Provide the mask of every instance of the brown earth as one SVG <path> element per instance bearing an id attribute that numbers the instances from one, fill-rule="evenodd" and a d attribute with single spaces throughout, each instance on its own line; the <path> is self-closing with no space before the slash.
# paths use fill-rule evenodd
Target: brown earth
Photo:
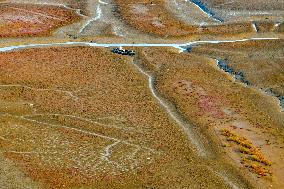
<path id="1" fill-rule="evenodd" d="M 211 57 L 218 59 L 226 60 L 229 66 L 236 70 L 236 71 L 243 72 L 245 77 L 251 84 L 259 89 L 266 90 L 270 89 L 279 95 L 284 95 L 284 70 L 282 69 L 284 65 L 283 53 L 284 53 L 283 47 L 284 45 L 284 41 L 280 39 L 280 40 L 263 41 L 230 43 L 216 44 L 199 45 L 191 51 L 197 54 L 205 54 Z"/>
<path id="2" fill-rule="evenodd" d="M 283 10 L 284 6 L 283 2 L 282 2 L 278 0 L 271 0 L 268 2 L 264 0 L 256 0 L 252 1 L 240 0 L 235 1 L 219 0 L 202 0 L 203 3 L 208 6 L 214 8 L 219 8 L 231 10 L 243 10 L 241 11 L 247 10 L 251 11 L 252 10 L 266 10 L 264 11 L 271 10 Z"/>
<path id="3" fill-rule="evenodd" d="M 283 165 L 282 160 L 284 156 L 283 126 L 284 120 L 283 113 L 280 112 L 278 103 L 276 99 L 261 92 L 253 87 L 246 87 L 242 84 L 232 79 L 232 77 L 219 69 L 216 65 L 215 58 L 221 57 L 225 57 L 230 60 L 234 57 L 239 58 L 248 55 L 245 63 L 244 58 L 236 59 L 233 65 L 243 67 L 244 74 L 249 73 L 250 78 L 256 78 L 256 80 L 262 77 L 269 77 L 272 73 L 282 78 L 282 69 L 278 69 L 284 57 L 279 56 L 282 49 L 282 40 L 272 42 L 268 41 L 254 42 L 227 43 L 216 45 L 207 44 L 194 47 L 190 53 L 186 53 L 178 54 L 174 51 L 158 48 L 145 48 L 140 53 L 141 63 L 156 76 L 156 83 L 159 93 L 167 99 L 174 103 L 178 111 L 194 124 L 220 137 L 219 146 L 225 146 L 224 150 L 226 154 L 237 162 L 237 166 L 244 170 L 251 171 L 257 179 L 256 182 L 261 183 L 258 187 L 277 188 L 283 187 L 283 181 L 281 178 L 283 174 Z M 247 146 L 240 141 L 246 141 L 248 147 L 256 150 L 257 157 L 260 157 L 264 163 L 248 152 L 244 150 L 241 146 Z M 271 70 L 263 75 L 259 74 L 255 74 L 256 70 L 263 70 L 262 65 L 273 65 Z M 229 138 L 223 137 L 221 131 L 225 129 L 233 133 Z M 272 80 L 273 86 L 278 85 Z M 265 159 L 273 164 L 266 163 Z M 265 58 L 266 62 L 259 60 Z M 266 55 L 261 56 L 265 51 Z"/>
<path id="4" fill-rule="evenodd" d="M 13 37 L 36 36 L 43 36 L 50 35 L 52 31 L 62 26 L 67 25 L 74 22 L 79 20 L 80 18 L 74 11 L 60 7 L 44 5 L 35 5 L 13 4 L 0 4 L 0 37 Z"/>
<path id="5" fill-rule="evenodd" d="M 211 161 L 198 157 L 183 133 L 152 96 L 148 88 L 147 81 L 131 63 L 133 58 L 124 57 L 110 53 L 109 49 L 83 47 L 57 48 L 30 49 L 0 54 L 0 101 L 1 105 L 0 128 L 0 137 L 1 154 L 13 162 L 23 172 L 34 181 L 50 188 L 77 188 L 81 186 L 85 188 L 186 188 L 227 188 L 228 186 L 215 172 L 219 168 L 210 168 Z M 21 182 L 21 179 L 15 179 L 14 183 Z M 227 164 L 222 160 L 222 167 Z M 228 165 L 227 170 L 233 169 Z M 247 181 L 241 180 L 242 185 Z"/>
<path id="6" fill-rule="evenodd" d="M 65 5 L 74 9 L 80 9 L 81 13 L 85 15 L 89 15 L 89 11 L 87 10 L 88 2 L 87 0 L 62 0 Z"/>
<path id="7" fill-rule="evenodd" d="M 237 23 L 221 25 L 201 26 L 188 25 L 176 19 L 174 15 L 166 9 L 165 5 L 165 1 L 161 0 L 153 0 L 155 1 L 145 0 L 134 1 L 132 0 L 116 0 L 119 15 L 126 23 L 139 30 L 148 33 L 158 35 L 174 37 L 183 36 L 193 34 L 210 34 L 214 35 L 235 34 L 248 33 L 253 31 L 250 23 Z"/>
<path id="8" fill-rule="evenodd" d="M 234 188 L 233 183 L 242 188 L 281 188 L 284 184 L 283 178 L 284 140 L 284 119 L 278 97 L 284 96 L 283 39 L 273 39 L 214 44 L 206 43 L 191 46 L 188 52 L 178 53 L 176 49 L 163 47 L 141 47 L 133 48 L 137 54 L 133 57 L 123 56 L 111 53 L 109 48 L 95 48 L 82 46 L 39 48 L 0 52 L 0 188 L 38 189 L 45 188 L 91 189 L 128 188 L 138 189 L 153 188 L 169 189 L 176 188 Z M 91 41 L 99 43 L 187 43 L 191 40 L 217 40 L 256 37 L 280 37 L 284 30 L 284 22 L 280 23 L 282 14 L 262 15 L 262 9 L 271 13 L 283 9 L 282 4 L 275 0 L 268 2 L 258 0 L 246 3 L 242 0 L 226 2 L 222 0 L 203 1 L 209 8 L 234 20 L 214 25 L 190 25 L 183 22 L 164 0 L 116 0 L 108 4 L 93 1 L 79 0 L 49 0 L 45 3 L 58 4 L 62 6 L 22 4 L 20 0 L 18 4 L 0 3 L 0 30 L 1 46 L 12 44 L 47 43 L 69 41 Z M 218 66 L 216 61 L 221 61 L 232 71 L 244 76 L 240 78 L 231 73 L 227 73 Z M 90 33 L 78 34 L 81 28 L 87 22 Z M 195 142 L 205 149 L 206 155 L 202 156 Z M 250 11 L 260 11 L 260 15 L 250 16 Z M 72 9 L 80 9 L 83 19 Z M 52 36 L 53 30 L 69 25 L 57 31 Z M 191 129 L 187 132 L 181 128 L 183 126 Z M 170 104 L 166 109 L 163 103 Z M 254 22 L 258 31 L 253 29 Z M 98 10 L 103 11 L 99 17 Z M 37 3 L 37 1 L 23 3 Z"/>

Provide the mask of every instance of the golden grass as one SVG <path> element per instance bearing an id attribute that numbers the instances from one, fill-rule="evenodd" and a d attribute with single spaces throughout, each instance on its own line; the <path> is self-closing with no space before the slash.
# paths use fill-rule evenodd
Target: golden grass
<path id="1" fill-rule="evenodd" d="M 242 146 L 243 147 L 249 148 L 249 149 L 253 148 L 252 144 L 245 138 L 243 137 L 239 137 L 235 134 L 226 129 L 222 129 L 224 130 L 221 130 L 221 134 L 224 136 L 226 136 L 227 140 L 228 141 L 232 141 Z"/>
<path id="2" fill-rule="evenodd" d="M 266 176 L 269 171 L 264 167 L 261 165 L 257 165 L 254 163 L 252 162 L 258 162 L 266 166 L 271 166 L 272 164 L 271 162 L 264 157 L 260 150 L 254 146 L 253 145 L 250 141 L 243 137 L 240 137 L 233 133 L 227 129 L 222 129 L 221 131 L 221 135 L 225 136 L 227 140 L 235 143 L 239 145 L 239 149 L 240 153 L 245 154 L 248 156 L 244 158 L 243 157 L 241 162 L 251 169 L 252 171 L 252 172 L 256 173 L 261 176 Z M 248 163 L 251 162 L 253 163 Z"/>

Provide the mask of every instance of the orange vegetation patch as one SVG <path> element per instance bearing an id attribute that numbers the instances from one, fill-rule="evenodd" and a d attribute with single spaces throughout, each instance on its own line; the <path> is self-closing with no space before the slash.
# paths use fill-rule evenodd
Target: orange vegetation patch
<path id="1" fill-rule="evenodd" d="M 261 176 L 266 176 L 272 173 L 265 167 L 263 166 L 270 166 L 273 164 L 265 158 L 259 149 L 254 146 L 253 145 L 249 140 L 243 137 L 240 137 L 230 131 L 226 129 L 222 129 L 224 130 L 221 130 L 221 134 L 226 137 L 227 141 L 231 141 L 239 145 L 239 149 L 240 153 L 244 154 L 246 156 L 242 158 L 242 164 L 243 164 L 247 167 L 253 172 Z M 260 164 L 256 164 L 257 161 Z"/>
<path id="2" fill-rule="evenodd" d="M 190 34 L 236 34 L 248 32 L 252 32 L 251 23 L 236 23 L 227 25 L 205 26 L 200 26 L 188 25 L 176 19 L 174 15 L 167 10 L 165 6 L 165 2 L 161 0 L 153 0 L 155 1 L 147 0 L 140 0 L 136 1 L 130 0 L 115 0 L 118 7 L 118 11 L 121 17 L 129 24 L 133 27 L 139 30 L 153 34 L 169 36 L 177 37 L 178 36 L 184 36 Z"/>
<path id="3" fill-rule="evenodd" d="M 57 28 L 71 23 L 80 19 L 80 18 L 74 11 L 60 7 L 52 6 L 30 5 L 8 4 L 2 4 L 0 7 L 0 37 L 11 37 L 34 36 L 41 36 L 50 34 L 51 31 Z"/>
<path id="4" fill-rule="evenodd" d="M 275 66 L 277 63 L 275 59 L 282 48 L 280 41 L 275 41 L 275 46 L 268 52 L 269 46 L 272 47 L 272 42 L 251 42 L 220 44 L 215 46 L 210 44 L 202 45 L 203 49 L 195 46 L 190 53 L 178 53 L 172 49 L 166 48 L 145 48 L 140 52 L 139 57 L 144 67 L 152 73 L 156 80 L 155 84 L 159 94 L 173 103 L 175 108 L 186 118 L 192 123 L 198 125 L 198 129 L 205 132 L 216 132 L 216 130 L 233 128 L 239 136 L 227 137 L 231 141 L 223 145 L 224 147 L 232 145 L 228 154 L 242 166 L 248 165 L 250 171 L 258 173 L 256 176 L 265 175 L 269 176 L 260 180 L 270 179 L 270 170 L 273 171 L 273 178 L 282 178 L 282 159 L 277 157 L 283 157 L 283 131 L 277 128 L 283 126 L 283 118 L 277 106 L 269 97 L 264 95 L 254 88 L 246 87 L 232 80 L 231 76 L 218 69 L 215 59 L 220 57 L 229 59 L 233 56 L 240 57 L 246 57 L 245 53 L 249 54 L 246 61 L 249 63 L 245 70 L 251 69 L 252 63 L 256 60 L 261 64 L 261 58 L 270 58 L 270 65 Z M 267 145 L 266 139 L 273 140 L 273 144 Z M 284 185 L 280 181 L 272 184 L 281 186 Z M 238 161 L 244 156 L 245 162 L 242 164 Z M 259 67 L 260 71 L 264 67 Z M 282 74 L 278 71 L 278 76 Z M 264 169 L 259 169 L 260 165 Z M 244 62 L 239 61 L 241 65 Z M 246 140 L 240 136 L 246 137 Z M 270 162 L 273 162 L 270 168 Z M 233 150 L 236 149 L 237 153 Z"/>

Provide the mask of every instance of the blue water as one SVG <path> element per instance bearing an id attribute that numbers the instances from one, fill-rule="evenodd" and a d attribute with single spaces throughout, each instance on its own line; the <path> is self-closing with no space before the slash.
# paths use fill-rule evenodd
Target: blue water
<path id="1" fill-rule="evenodd" d="M 189 0 L 201 9 L 201 10 L 214 19 L 220 22 L 224 22 L 224 20 L 223 20 L 217 16 L 214 12 L 210 11 L 206 6 L 206 5 L 199 0 Z"/>
<path id="2" fill-rule="evenodd" d="M 279 104 L 282 109 L 281 111 L 284 112 L 284 96 L 278 95 L 274 92 L 273 91 L 270 87 L 269 89 L 266 89 L 265 91 L 267 95 L 268 93 L 268 95 L 276 97 L 279 101 Z"/>
<path id="3" fill-rule="evenodd" d="M 278 96 L 278 98 L 280 102 L 280 106 L 284 109 L 284 96 Z"/>
<path id="4" fill-rule="evenodd" d="M 224 61 L 217 59 L 217 66 L 221 69 L 227 73 L 229 73 L 229 74 L 234 76 L 235 79 L 243 83 L 248 86 L 252 84 L 245 78 L 245 77 L 244 73 L 239 71 L 236 71 L 227 64 L 226 61 Z"/>

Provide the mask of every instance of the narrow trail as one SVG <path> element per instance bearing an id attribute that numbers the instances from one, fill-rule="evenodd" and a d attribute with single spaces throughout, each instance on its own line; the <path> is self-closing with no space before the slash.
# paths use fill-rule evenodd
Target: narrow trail
<path id="1" fill-rule="evenodd" d="M 32 123 L 35 123 L 40 125 L 44 125 L 48 126 L 52 128 L 56 128 L 70 130 L 75 132 L 80 133 L 91 136 L 93 136 L 111 141 L 115 142 L 119 142 L 118 141 L 123 144 L 137 148 L 147 150 L 153 153 L 161 153 L 161 152 L 154 149 L 131 142 L 130 141 L 115 137 L 99 133 L 85 129 L 83 129 L 75 127 L 68 125 L 58 124 L 54 124 L 41 121 L 34 119 L 31 118 L 32 114 L 30 115 L 21 115 L 21 116 L 9 114 L 10 113 L 4 113 L 6 114 L 1 114 L 0 117 L 3 116 L 9 116 Z"/>
<path id="2" fill-rule="evenodd" d="M 212 149 L 209 149 L 209 147 L 204 145 L 206 138 L 199 131 L 194 125 L 190 124 L 182 117 L 178 111 L 174 109 L 174 105 L 169 102 L 159 95 L 157 91 L 155 86 L 155 82 L 156 78 L 155 78 L 154 74 L 149 73 L 141 64 L 137 56 L 133 59 L 132 63 L 138 71 L 148 79 L 148 86 L 152 96 L 156 99 L 159 104 L 167 113 L 177 124 L 183 131 L 187 136 L 190 141 L 197 152 L 197 154 L 203 158 L 208 159 L 212 156 Z M 229 187 L 233 189 L 246 188 L 246 186 L 242 186 L 235 178 L 230 172 L 221 166 L 216 167 L 216 165 L 212 167 L 209 165 L 206 167 L 213 173 L 224 181 Z M 218 165 L 219 162 L 214 162 Z"/>
<path id="3" fill-rule="evenodd" d="M 199 156 L 206 159 L 210 159 L 214 153 L 211 148 L 207 145 L 208 141 L 206 137 L 204 137 L 198 128 L 193 125 L 189 124 L 180 114 L 175 108 L 173 104 L 162 97 L 158 93 L 156 89 L 155 84 L 156 79 L 154 75 L 149 72 L 141 65 L 137 56 L 134 58 L 132 63 L 139 72 L 147 78 L 148 82 L 148 86 L 153 98 L 155 98 L 159 104 L 169 116 L 183 131 L 187 136 Z M 33 48 L 44 47 L 67 46 L 78 46 L 101 47 L 116 47 L 120 46 L 127 47 L 171 47 L 177 49 L 180 53 L 188 51 L 188 49 L 195 45 L 202 44 L 207 44 L 230 43 L 250 41 L 263 40 L 277 40 L 280 38 L 247 38 L 249 39 L 227 40 L 205 41 L 194 41 L 186 43 L 176 43 L 168 44 L 164 43 L 158 44 L 147 44 L 115 43 L 103 44 L 88 42 L 70 42 L 38 44 L 31 44 L 11 46 L 1 47 L 0 52 L 7 52 L 15 50 Z M 103 159 L 107 160 L 111 153 L 111 149 L 115 146 L 121 143 L 136 147 L 139 149 L 147 149 L 146 147 L 142 147 L 136 144 L 133 144 L 123 140 L 115 138 L 84 130 L 63 125 L 53 125 L 46 123 L 40 122 L 36 120 L 31 119 L 28 117 L 20 116 L 19 118 L 30 122 L 37 123 L 45 125 L 52 127 L 61 128 L 67 129 L 86 134 L 104 138 L 109 140 L 113 142 L 107 147 L 102 155 Z M 236 189 L 239 188 L 245 188 L 235 179 L 233 174 L 229 173 L 225 168 L 219 167 L 215 170 L 214 167 L 209 167 L 213 172 L 232 188 Z M 71 96 L 68 90 L 63 92 Z M 214 163 L 218 165 L 218 161 Z M 153 151 L 153 148 L 148 150 Z"/>
<path id="4" fill-rule="evenodd" d="M 80 34 L 84 32 L 90 25 L 92 23 L 95 21 L 99 20 L 102 16 L 102 11 L 100 5 L 101 4 L 98 4 L 96 10 L 96 15 L 92 18 L 88 20 L 87 21 L 81 28 L 79 32 Z"/>
<path id="5" fill-rule="evenodd" d="M 168 102 L 160 96 L 159 95 L 155 87 L 155 80 L 156 80 L 155 76 L 147 72 L 139 62 L 138 58 L 136 56 L 133 61 L 133 65 L 139 70 L 139 72 L 148 78 L 148 86 L 152 95 L 163 108 L 171 118 L 175 121 L 188 137 L 200 156 L 204 157 L 208 156 L 208 150 L 206 150 L 204 146 L 200 140 L 195 136 L 197 135 L 196 131 L 193 131 L 193 126 L 188 124 L 179 114 L 177 111 L 172 110 L 174 106 Z"/>
<path id="6" fill-rule="evenodd" d="M 94 10 L 90 11 L 94 13 L 92 13 L 92 17 L 87 19 L 87 20 L 82 26 L 79 31 L 79 34 L 85 33 L 84 32 L 88 27 L 90 27 L 91 24 L 96 21 L 103 21 L 100 19 L 103 19 L 103 12 L 102 8 L 105 4 L 106 5 L 110 4 L 101 0 L 98 0 L 98 3 L 95 9 L 97 10 L 93 11 Z"/>
<path id="7" fill-rule="evenodd" d="M 188 51 L 187 50 L 188 48 L 194 45 L 203 44 L 211 44 L 226 43 L 243 42 L 250 41 L 271 40 L 277 40 L 281 38 L 244 38 L 246 39 L 228 40 L 219 40 L 213 41 L 215 40 L 201 41 L 193 41 L 186 43 L 135 43 L 104 43 L 84 42 L 72 42 L 72 41 L 57 43 L 43 43 L 35 44 L 37 43 L 31 44 L 22 45 L 8 46 L 0 47 L 0 53 L 14 50 L 19 49 L 35 48 L 40 47 L 45 47 L 66 46 L 71 46 L 78 45 L 94 47 L 120 47 L 118 46 L 127 47 L 171 47 L 176 49 L 180 52 Z"/>
<path id="8" fill-rule="evenodd" d="M 66 125 L 61 123 L 56 124 L 54 123 L 49 123 L 42 121 L 36 120 L 29 117 L 34 115 L 14 115 L 7 113 L 0 115 L 1 118 L 7 116 L 11 117 L 33 124 L 38 127 L 44 126 L 49 127 L 54 129 L 65 130 L 70 131 L 88 136 L 92 136 L 98 138 L 104 139 L 108 144 L 104 145 L 102 149 L 98 153 L 100 161 L 97 162 L 97 165 L 101 165 L 104 162 L 117 168 L 118 170 L 129 171 L 134 169 L 141 160 L 142 162 L 141 156 L 145 157 L 154 157 L 157 155 L 161 155 L 163 152 L 156 149 L 153 149 L 138 143 L 131 142 L 122 138 L 116 137 L 82 128 L 75 127 L 70 125 Z M 131 163 L 126 165 L 123 161 L 116 160 L 112 160 L 113 153 L 119 145 L 124 145 L 129 149 L 129 153 L 128 153 L 123 156 L 125 160 L 131 161 Z M 46 151 L 37 149 L 31 151 L 11 150 L 5 150 L 0 152 L 5 152 L 18 154 L 31 155 L 35 154 L 45 156 L 50 155 L 50 151 Z M 140 156 L 137 155 L 138 152 L 141 152 Z M 1 135 L 0 139 L 2 139 Z"/>
<path id="9" fill-rule="evenodd" d="M 153 96 L 157 101 L 165 110 L 168 114 L 180 127 L 186 134 L 198 152 L 199 155 L 204 157 L 208 156 L 209 149 L 205 149 L 204 142 L 200 141 L 202 138 L 197 130 L 194 129 L 193 126 L 188 124 L 177 111 L 173 111 L 174 105 L 166 101 L 166 100 L 159 96 L 155 88 L 155 77 L 149 73 L 140 65 L 138 60 L 135 57 L 132 64 L 144 75 L 148 78 L 148 83 L 150 91 Z M 208 43 L 208 44 L 213 43 L 213 44 L 222 43 L 227 43 L 248 41 L 259 40 L 276 40 L 279 38 L 252 38 L 248 39 L 233 40 L 215 41 L 195 41 L 183 44 L 102 44 L 86 42 L 70 42 L 60 43 L 38 44 L 32 44 L 13 46 L 9 46 L 0 48 L 0 52 L 4 52 L 11 51 L 17 49 L 23 49 L 37 47 L 43 47 L 76 45 L 84 45 L 92 47 L 112 47 L 116 46 L 133 47 L 171 47 L 175 48 L 179 50 L 179 52 L 183 52 L 190 48 L 194 45 Z M 71 95 L 69 91 L 63 91 L 67 94 Z"/>
<path id="10" fill-rule="evenodd" d="M 13 7 L 11 7 L 11 9 L 18 10 L 22 12 L 24 12 L 34 15 L 38 15 L 44 17 L 48 19 L 52 19 L 61 21 L 65 21 L 65 19 L 60 18 L 48 15 L 49 14 L 44 14 L 39 12 L 26 10 L 24 9 Z"/>

